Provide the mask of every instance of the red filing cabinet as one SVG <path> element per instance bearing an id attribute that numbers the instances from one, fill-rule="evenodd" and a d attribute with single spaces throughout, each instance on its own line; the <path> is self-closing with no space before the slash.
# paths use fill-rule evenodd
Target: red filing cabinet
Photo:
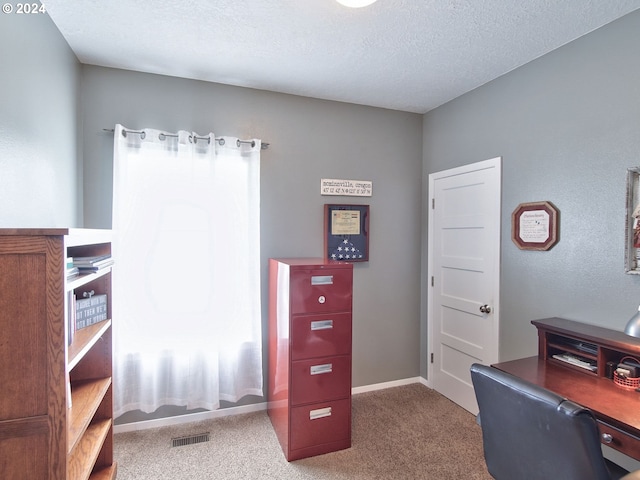
<path id="1" fill-rule="evenodd" d="M 349 263 L 329 262 L 322 259 L 269 259 L 269 350 L 268 413 L 286 458 L 290 461 L 351 447 L 351 370 L 353 265 Z"/>

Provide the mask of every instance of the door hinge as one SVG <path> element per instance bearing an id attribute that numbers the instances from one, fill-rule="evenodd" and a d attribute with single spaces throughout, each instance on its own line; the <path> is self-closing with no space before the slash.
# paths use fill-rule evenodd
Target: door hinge
<path id="1" fill-rule="evenodd" d="M 434 276 L 431 276 L 431 286 L 434 287 Z"/>
<path id="2" fill-rule="evenodd" d="M 431 353 L 430 356 L 430 363 L 432 363 L 433 365 L 434 361 L 434 353 Z"/>
<path id="3" fill-rule="evenodd" d="M 435 209 L 435 198 L 432 198 L 432 209 Z"/>

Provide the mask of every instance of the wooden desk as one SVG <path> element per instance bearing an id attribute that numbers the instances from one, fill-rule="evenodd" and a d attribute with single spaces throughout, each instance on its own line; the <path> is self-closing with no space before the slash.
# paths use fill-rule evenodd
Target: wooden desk
<path id="1" fill-rule="evenodd" d="M 606 361 L 618 361 L 625 356 L 633 354 L 637 357 L 640 350 L 640 340 L 632 338 L 618 332 L 562 319 L 544 319 L 531 322 L 538 328 L 540 342 L 538 356 L 495 364 L 494 367 L 543 387 L 591 410 L 597 418 L 602 436 L 603 443 L 635 459 L 640 461 L 640 392 L 625 389 L 617 385 L 603 374 Z M 597 345 L 597 353 L 591 357 L 598 361 L 598 370 L 594 373 L 558 362 L 552 356 L 565 339 L 581 341 L 585 340 Z"/>

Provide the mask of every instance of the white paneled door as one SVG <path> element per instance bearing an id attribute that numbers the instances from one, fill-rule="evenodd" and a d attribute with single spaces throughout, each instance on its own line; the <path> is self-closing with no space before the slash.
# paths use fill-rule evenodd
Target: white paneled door
<path id="1" fill-rule="evenodd" d="M 498 361 L 499 331 L 500 220 L 501 202 L 501 157 L 429 175 L 428 308 L 429 382 L 434 389 L 474 414 L 478 411 L 469 371 L 472 363 L 492 364 Z"/>

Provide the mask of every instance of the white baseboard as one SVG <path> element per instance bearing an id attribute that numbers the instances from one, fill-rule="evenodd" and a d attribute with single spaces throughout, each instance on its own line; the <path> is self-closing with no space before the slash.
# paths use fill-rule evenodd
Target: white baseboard
<path id="1" fill-rule="evenodd" d="M 193 422 L 234 415 L 249 413 L 266 410 L 268 406 L 266 402 L 253 404 L 244 406 L 226 408 L 213 411 L 200 412 L 137 422 L 128 423 L 114 426 L 114 434 L 177 425 Z M 405 379 L 352 388 L 352 394 L 357 396 L 357 394 L 416 383 L 421 383 L 427 386 L 427 381 L 421 377 L 414 377 Z"/>
<path id="2" fill-rule="evenodd" d="M 416 383 L 421 383 L 421 377 L 414 377 L 410 378 L 375 384 L 352 388 L 352 394 L 356 394 L 379 390 Z"/>
<path id="3" fill-rule="evenodd" d="M 166 426 L 170 426 L 222 417 L 248 413 L 265 410 L 267 409 L 267 403 L 263 402 L 244 406 L 232 407 L 211 411 L 193 413 L 173 416 L 150 420 L 114 425 L 114 434 L 162 427 Z"/>

